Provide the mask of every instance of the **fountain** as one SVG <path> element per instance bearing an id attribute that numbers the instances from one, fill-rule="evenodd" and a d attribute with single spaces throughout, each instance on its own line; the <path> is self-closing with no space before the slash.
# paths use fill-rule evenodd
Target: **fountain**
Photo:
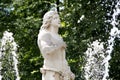
<path id="1" fill-rule="evenodd" d="M 1 45 L 0 43 L 0 80 L 4 79 L 7 80 L 9 79 L 14 80 L 20 80 L 18 69 L 17 65 L 18 63 L 17 57 L 18 58 L 16 53 L 17 49 L 18 46 L 14 40 L 13 36 L 12 38 L 13 33 L 6 31 L 5 31 L 1 40 L 0 41 Z"/>
<path id="2" fill-rule="evenodd" d="M 86 80 L 101 80 L 104 74 L 104 64 L 102 64 L 103 59 L 104 61 L 105 56 L 103 44 L 105 43 L 101 42 L 101 43 L 97 40 L 92 43 L 93 44 L 88 45 L 89 47 L 85 53 L 87 61 L 85 67 L 84 68 L 85 72 L 85 76 Z"/>
<path id="3" fill-rule="evenodd" d="M 89 47 L 85 53 L 86 57 L 86 63 L 84 68 L 85 72 L 85 79 L 88 80 L 108 80 L 109 76 L 109 68 L 108 70 L 109 66 L 109 61 L 111 58 L 111 53 L 112 53 L 115 40 L 116 37 L 120 39 L 120 30 L 116 27 L 119 26 L 119 21 L 117 19 L 118 15 L 120 15 L 120 1 L 118 1 L 116 5 L 114 10 L 113 11 L 112 19 L 111 20 L 107 20 L 107 22 L 111 22 L 110 23 L 113 27 L 110 32 L 110 36 L 109 36 L 107 49 L 105 50 L 103 46 L 104 44 L 104 42 L 100 42 L 99 40 L 93 41 L 94 42 L 87 46 Z"/>
<path id="4" fill-rule="evenodd" d="M 120 30 L 118 30 L 117 25 L 119 25 L 119 21 L 117 19 L 118 15 L 120 15 L 120 6 L 119 8 L 120 4 L 120 1 L 118 1 L 116 5 L 114 10 L 113 11 L 112 19 L 111 20 L 111 24 L 113 27 L 110 32 L 110 36 L 108 41 L 108 45 L 106 53 L 108 54 L 106 58 L 104 60 L 103 64 L 105 64 L 105 74 L 103 78 L 103 80 L 107 80 L 105 79 L 110 76 L 109 75 L 108 73 L 109 71 L 108 67 L 109 69 L 109 62 L 108 62 L 111 58 L 111 54 L 113 50 L 114 42 L 114 41 L 116 37 L 120 38 Z"/>

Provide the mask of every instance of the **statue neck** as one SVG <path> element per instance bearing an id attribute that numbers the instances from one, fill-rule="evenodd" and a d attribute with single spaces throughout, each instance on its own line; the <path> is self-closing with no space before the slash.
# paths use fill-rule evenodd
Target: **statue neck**
<path id="1" fill-rule="evenodd" d="M 53 33 L 58 34 L 58 27 L 49 26 L 51 27 L 47 29 L 49 30 L 48 31 L 52 32 Z"/>

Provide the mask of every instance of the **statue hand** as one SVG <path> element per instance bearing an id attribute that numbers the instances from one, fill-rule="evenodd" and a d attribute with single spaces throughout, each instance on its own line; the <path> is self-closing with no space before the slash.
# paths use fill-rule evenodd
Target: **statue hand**
<path id="1" fill-rule="evenodd" d="M 65 42 L 62 43 L 62 48 L 64 48 L 64 50 L 67 46 Z"/>
<path id="2" fill-rule="evenodd" d="M 74 80 L 75 78 L 75 74 L 71 72 L 71 75 L 70 73 L 71 80 Z"/>
<path id="3" fill-rule="evenodd" d="M 63 71 L 64 80 L 69 80 L 67 79 L 71 80 L 74 80 L 75 79 L 75 75 L 70 71 L 69 73 L 69 71 L 65 71 L 64 73 Z"/>

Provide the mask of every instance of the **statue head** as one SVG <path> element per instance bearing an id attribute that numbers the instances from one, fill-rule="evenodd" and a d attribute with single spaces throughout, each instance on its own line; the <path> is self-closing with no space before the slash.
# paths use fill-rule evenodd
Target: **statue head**
<path id="1" fill-rule="evenodd" d="M 52 26 L 56 27 L 60 27 L 60 21 L 59 16 L 57 12 L 58 11 L 49 11 L 46 13 L 45 14 L 43 17 L 43 23 L 41 27 L 41 29 L 46 29 Z"/>

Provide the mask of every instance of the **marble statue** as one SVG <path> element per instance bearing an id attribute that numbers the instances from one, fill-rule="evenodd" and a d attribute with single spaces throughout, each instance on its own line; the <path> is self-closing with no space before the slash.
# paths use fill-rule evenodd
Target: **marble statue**
<path id="1" fill-rule="evenodd" d="M 42 73 L 42 80 L 74 80 L 75 76 L 71 71 L 69 66 L 68 65 L 67 61 L 65 57 L 66 57 L 65 48 L 66 50 L 66 44 L 63 40 L 58 33 L 58 30 L 60 26 L 60 21 L 59 16 L 57 12 L 58 11 L 49 11 L 44 15 L 43 19 L 43 23 L 39 32 L 38 37 L 38 45 L 40 49 L 42 55 L 44 59 L 44 64 L 42 68 L 40 68 L 40 72 Z"/>

